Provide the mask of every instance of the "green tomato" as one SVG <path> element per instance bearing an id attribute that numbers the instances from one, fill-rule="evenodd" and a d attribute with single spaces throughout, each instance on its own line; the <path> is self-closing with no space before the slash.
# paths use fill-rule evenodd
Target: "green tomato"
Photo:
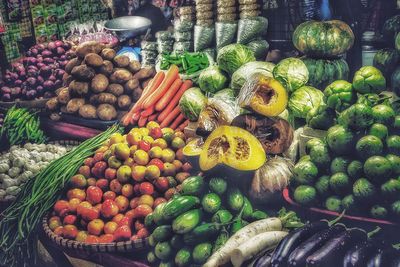
<path id="1" fill-rule="evenodd" d="M 365 66 L 358 70 L 355 74 L 353 80 L 353 86 L 356 91 L 362 94 L 371 93 L 379 93 L 386 89 L 386 82 L 385 78 L 380 70 L 372 66 Z"/>

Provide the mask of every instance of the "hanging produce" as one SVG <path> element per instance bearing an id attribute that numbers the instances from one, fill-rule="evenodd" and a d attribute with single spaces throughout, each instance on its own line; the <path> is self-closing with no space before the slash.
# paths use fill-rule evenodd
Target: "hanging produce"
<path id="1" fill-rule="evenodd" d="M 308 83 L 309 77 L 309 72 L 306 65 L 300 59 L 294 58 L 286 58 L 278 63 L 273 70 L 273 77 L 281 83 L 289 92 L 293 92 Z"/>
<path id="2" fill-rule="evenodd" d="M 308 21 L 301 24 L 296 28 L 293 34 L 293 44 L 297 49 L 307 55 L 317 57 L 335 57 L 345 53 L 347 51 L 353 46 L 354 40 L 354 35 L 350 27 L 345 22 L 337 20 L 333 20 L 329 21 Z"/>

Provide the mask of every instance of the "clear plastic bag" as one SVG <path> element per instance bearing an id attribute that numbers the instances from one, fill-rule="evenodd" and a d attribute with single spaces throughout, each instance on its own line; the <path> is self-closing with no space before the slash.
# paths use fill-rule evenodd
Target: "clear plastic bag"
<path id="1" fill-rule="evenodd" d="M 193 35 L 191 31 L 185 32 L 181 32 L 175 31 L 174 34 L 175 41 L 179 42 L 183 42 L 192 40 L 193 39 Z"/>
<path id="2" fill-rule="evenodd" d="M 192 42 L 188 41 L 184 41 L 186 42 L 175 42 L 173 46 L 174 53 L 175 52 L 191 52 L 193 48 Z"/>
<path id="3" fill-rule="evenodd" d="M 190 21 L 185 21 L 175 20 L 174 23 L 174 30 L 178 32 L 185 32 L 192 31 L 192 30 L 194 26 L 194 22 Z"/>
<path id="4" fill-rule="evenodd" d="M 258 92 L 258 91 L 263 88 L 260 85 L 263 79 L 268 78 L 268 77 L 264 75 L 259 73 L 254 73 L 256 74 L 251 75 L 243 85 L 238 95 L 237 100 L 240 107 L 245 108 L 250 106 L 250 103 L 253 98 Z"/>
<path id="5" fill-rule="evenodd" d="M 215 59 L 216 55 L 216 50 L 213 48 L 207 48 L 201 51 L 202 52 L 203 52 L 207 54 L 210 58 Z"/>
<path id="6" fill-rule="evenodd" d="M 143 41 L 142 40 L 141 45 L 142 50 L 144 50 L 157 51 L 158 45 L 158 43 L 157 42 Z"/>
<path id="7" fill-rule="evenodd" d="M 201 51 L 212 46 L 214 40 L 215 32 L 215 28 L 212 26 L 209 27 L 196 25 L 194 29 L 194 51 L 196 52 Z"/>
<path id="8" fill-rule="evenodd" d="M 156 33 L 155 36 L 158 41 L 167 41 L 173 39 L 173 35 L 172 32 L 168 31 L 160 31 Z"/>
<path id="9" fill-rule="evenodd" d="M 217 22 L 215 23 L 216 41 L 216 46 L 217 50 L 227 45 L 235 42 L 236 34 L 238 25 L 237 22 Z"/>
<path id="10" fill-rule="evenodd" d="M 268 29 L 268 21 L 266 18 L 262 17 L 255 17 L 257 18 L 252 18 L 240 19 L 238 23 L 237 43 L 246 44 L 266 34 Z"/>

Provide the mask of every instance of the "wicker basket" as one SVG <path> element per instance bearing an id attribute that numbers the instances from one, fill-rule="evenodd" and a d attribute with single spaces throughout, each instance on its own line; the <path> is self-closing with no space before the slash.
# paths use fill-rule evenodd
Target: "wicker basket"
<path id="1" fill-rule="evenodd" d="M 42 99 L 26 101 L 22 101 L 6 102 L 1 102 L 0 100 L 0 107 L 3 108 L 7 109 L 10 108 L 15 105 L 20 108 L 30 108 L 41 109 L 45 108 L 46 102 L 49 100 L 46 98 Z"/>
<path id="2" fill-rule="evenodd" d="M 66 239 L 57 235 L 49 228 L 48 221 L 48 216 L 44 216 L 42 224 L 45 233 L 51 240 L 59 246 L 64 248 L 76 250 L 87 251 L 92 252 L 121 253 L 125 253 L 132 252 L 144 249 L 148 247 L 148 238 L 144 239 L 140 239 L 133 241 L 129 241 L 108 243 L 88 244 L 80 242 L 74 240 Z"/>

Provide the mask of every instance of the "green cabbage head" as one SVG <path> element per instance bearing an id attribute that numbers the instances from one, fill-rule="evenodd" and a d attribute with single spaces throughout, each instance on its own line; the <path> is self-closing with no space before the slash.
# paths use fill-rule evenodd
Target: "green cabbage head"
<path id="1" fill-rule="evenodd" d="M 207 103 L 207 99 L 198 87 L 194 87 L 185 91 L 185 92 L 182 96 L 179 102 L 179 107 L 182 113 L 185 117 L 191 121 L 197 121 L 200 113 L 206 105 Z"/>
<path id="2" fill-rule="evenodd" d="M 228 79 L 227 75 L 217 66 L 215 65 L 209 67 L 202 71 L 199 77 L 198 82 L 200 89 L 204 92 L 213 94 L 226 87 L 227 83 L 228 83 Z"/>
<path id="3" fill-rule="evenodd" d="M 385 78 L 380 70 L 372 66 L 364 66 L 355 73 L 353 80 L 353 87 L 357 92 L 362 94 L 373 93 L 379 93 L 386 89 L 386 82 Z"/>
<path id="4" fill-rule="evenodd" d="M 313 87 L 309 86 L 303 86 L 292 93 L 288 103 L 288 107 L 295 117 L 302 118 L 306 118 L 309 111 L 314 108 L 318 107 L 322 104 L 325 104 L 324 99 L 324 94 L 319 90 Z"/>
<path id="5" fill-rule="evenodd" d="M 307 83 L 309 78 L 309 73 L 307 67 L 303 62 L 303 61 L 297 58 L 286 58 L 278 63 L 275 67 L 273 71 L 273 75 L 275 79 L 279 81 L 288 91 L 293 92 Z"/>
<path id="6" fill-rule="evenodd" d="M 248 62 L 255 61 L 256 59 L 253 51 L 250 50 L 247 46 L 240 44 L 231 44 L 219 49 L 217 57 L 217 62 L 220 68 L 225 71 L 230 75 L 231 75 L 238 69 L 243 65 Z"/>

